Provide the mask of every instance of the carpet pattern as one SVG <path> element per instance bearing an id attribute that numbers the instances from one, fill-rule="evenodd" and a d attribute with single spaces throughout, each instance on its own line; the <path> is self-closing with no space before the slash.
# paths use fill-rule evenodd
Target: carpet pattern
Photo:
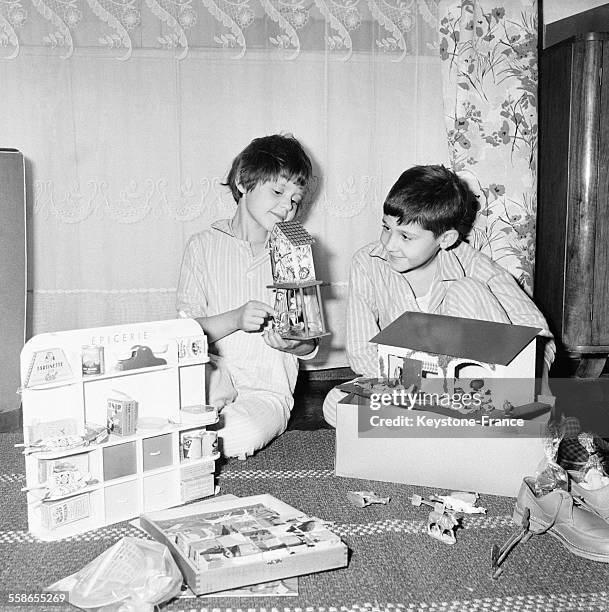
<path id="1" fill-rule="evenodd" d="M 226 598 L 175 600 L 164 606 L 162 610 L 194 612 L 399 612 L 416 609 L 436 612 L 507 611 L 609 610 L 609 564 L 596 563 L 570 555 L 555 539 L 547 535 L 534 537 L 525 545 L 516 547 L 506 562 L 504 574 L 496 582 L 490 579 L 490 551 L 493 543 L 503 544 L 514 528 L 511 519 L 514 499 L 482 495 L 479 503 L 487 508 L 488 514 L 465 516 L 454 547 L 432 540 L 426 533 L 427 509 L 412 507 L 409 498 L 414 492 L 424 495 L 440 491 L 406 485 L 341 478 L 333 476 L 334 430 L 289 431 L 246 462 L 230 461 L 220 467 L 217 480 L 221 493 L 241 496 L 269 493 L 311 515 L 327 520 L 351 550 L 348 568 L 299 577 L 299 597 L 253 598 Z M 19 606 L 8 604 L 8 593 L 40 593 L 47 585 L 80 569 L 125 535 L 146 537 L 128 523 L 120 523 L 58 542 L 41 542 L 28 534 L 25 495 L 19 491 L 25 481 L 23 456 L 12 446 L 21 440 L 20 434 L 0 434 L 0 610 L 74 610 L 71 606 L 30 604 Z M 372 490 L 391 499 L 390 504 L 356 508 L 345 499 L 348 490 Z"/>

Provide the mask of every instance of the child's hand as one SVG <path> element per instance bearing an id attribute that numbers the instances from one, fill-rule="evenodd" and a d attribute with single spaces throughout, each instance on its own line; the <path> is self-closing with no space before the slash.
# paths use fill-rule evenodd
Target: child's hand
<path id="1" fill-rule="evenodd" d="M 263 302 L 251 300 L 243 305 L 235 311 L 236 315 L 236 328 L 248 332 L 257 332 L 263 327 L 269 317 L 275 316 L 276 312 L 271 306 Z"/>
<path id="2" fill-rule="evenodd" d="M 307 355 L 313 351 L 316 345 L 315 339 L 303 340 L 284 339 L 276 330 L 270 329 L 266 329 L 262 335 L 265 342 L 270 346 L 278 350 L 296 355 L 301 357 Z"/>

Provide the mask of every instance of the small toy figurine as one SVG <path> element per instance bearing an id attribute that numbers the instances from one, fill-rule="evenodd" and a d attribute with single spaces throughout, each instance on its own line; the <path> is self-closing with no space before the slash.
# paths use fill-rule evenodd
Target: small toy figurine
<path id="1" fill-rule="evenodd" d="M 354 505 L 358 507 L 364 507 L 373 504 L 383 504 L 385 505 L 389 503 L 390 499 L 389 497 L 380 497 L 372 491 L 347 491 L 347 499 Z"/>
<path id="2" fill-rule="evenodd" d="M 423 504 L 431 507 L 432 509 L 428 516 L 427 533 L 433 538 L 450 545 L 454 544 L 456 541 L 454 530 L 459 524 L 459 519 L 454 511 L 448 509 L 444 503 L 438 502 L 431 502 L 424 499 L 419 495 L 413 494 L 411 498 L 411 504 L 418 507 Z"/>
<path id="3" fill-rule="evenodd" d="M 40 452 L 50 452 L 70 450 L 91 444 L 100 444 L 108 438 L 108 431 L 106 427 L 94 426 L 87 426 L 84 435 L 74 434 L 60 436 L 51 436 L 28 443 L 18 443 L 13 446 L 24 448 L 23 454 L 28 454 Z"/>
<path id="4" fill-rule="evenodd" d="M 301 319 L 302 313 L 302 306 L 298 302 L 296 297 L 291 297 L 288 312 L 288 316 L 289 322 L 292 327 L 296 329 L 301 329 L 305 326 Z"/>
<path id="5" fill-rule="evenodd" d="M 275 305 L 276 315 L 270 325 L 284 338 L 300 340 L 314 338 L 328 335 L 323 315 L 320 289 L 321 281 L 316 280 L 311 247 L 314 239 L 298 221 L 284 221 L 276 224 L 271 233 L 269 242 L 270 258 L 274 284 L 268 287 L 276 290 Z"/>
<path id="6" fill-rule="evenodd" d="M 438 510 L 433 510 L 429 513 L 427 529 L 430 536 L 446 544 L 452 544 L 456 543 L 456 539 L 454 529 L 459 522 L 452 513 L 446 511 L 441 503 Z"/>

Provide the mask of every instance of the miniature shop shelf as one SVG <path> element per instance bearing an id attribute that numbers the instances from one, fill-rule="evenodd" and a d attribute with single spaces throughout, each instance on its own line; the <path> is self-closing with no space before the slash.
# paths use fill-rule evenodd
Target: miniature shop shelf
<path id="1" fill-rule="evenodd" d="M 61 332 L 36 336 L 27 343 L 21 355 L 23 418 L 29 531 L 41 540 L 56 540 L 213 494 L 216 450 L 204 457 L 188 458 L 183 457 L 182 433 L 205 432 L 205 426 L 217 421 L 217 411 L 207 415 L 204 426 L 182 418 L 181 408 L 205 407 L 205 365 L 208 361 L 206 338 L 196 322 L 188 319 L 173 320 Z M 81 437 L 94 424 L 114 427 L 106 440 L 78 447 L 60 448 L 61 443 Z M 126 410 L 118 427 L 113 402 Z M 60 446 L 42 453 L 36 446 Z M 65 494 L 61 492 L 80 484 L 84 486 Z M 92 353 L 98 360 L 89 361 Z"/>
<path id="2" fill-rule="evenodd" d="M 172 369 L 175 366 L 167 365 L 160 365 L 158 366 L 153 366 L 121 371 L 114 371 L 105 374 L 83 375 L 82 378 L 82 382 L 86 384 L 87 383 L 94 382 L 99 380 L 112 379 L 127 376 L 139 375 L 145 373 Z"/>

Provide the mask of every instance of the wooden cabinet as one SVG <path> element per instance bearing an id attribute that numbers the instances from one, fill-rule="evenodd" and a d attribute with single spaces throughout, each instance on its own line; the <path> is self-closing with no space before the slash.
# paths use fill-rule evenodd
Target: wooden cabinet
<path id="1" fill-rule="evenodd" d="M 0 303 L 0 337 L 2 341 L 2 347 L 0 351 L 0 431 L 9 430 L 18 423 L 18 411 L 20 400 L 17 391 L 20 382 L 19 367 L 19 354 L 25 342 L 26 300 L 25 179 L 25 166 L 23 156 L 20 152 L 10 149 L 0 149 L 0 204 L 2 212 L 2 221 L 0 225 L 0 281 L 1 290 Z"/>
<path id="2" fill-rule="evenodd" d="M 579 375 L 599 376 L 609 352 L 609 54 L 609 33 L 587 33 L 570 38 L 544 50 L 540 59 L 539 114 L 539 169 L 535 298 L 547 318 L 559 346 L 569 355 L 581 357 Z"/>

